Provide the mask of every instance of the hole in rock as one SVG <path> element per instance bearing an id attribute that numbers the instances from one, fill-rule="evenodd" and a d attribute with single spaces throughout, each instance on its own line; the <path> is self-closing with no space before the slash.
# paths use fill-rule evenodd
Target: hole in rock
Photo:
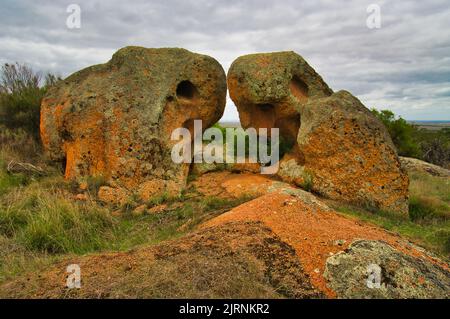
<path id="1" fill-rule="evenodd" d="M 291 92 L 298 100 L 303 102 L 307 100 L 308 96 L 308 86 L 300 79 L 295 76 L 291 79 L 290 84 L 290 90 Z"/>
<path id="2" fill-rule="evenodd" d="M 192 100 L 198 97 L 198 91 L 197 89 L 191 82 L 186 80 L 179 83 L 176 90 L 177 97 L 180 99 L 188 100 Z"/>

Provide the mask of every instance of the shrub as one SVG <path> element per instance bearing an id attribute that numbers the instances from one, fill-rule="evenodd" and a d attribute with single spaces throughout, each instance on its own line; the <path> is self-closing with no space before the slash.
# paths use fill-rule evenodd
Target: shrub
<path id="1" fill-rule="evenodd" d="M 371 109 L 372 113 L 384 124 L 388 131 L 391 137 L 393 142 L 397 149 L 399 155 L 404 156 L 410 157 L 421 158 L 421 153 L 420 148 L 416 141 L 414 140 L 413 135 L 417 129 L 416 127 L 406 122 L 407 121 L 400 117 L 396 118 L 392 111 L 388 110 L 377 111 L 376 109 Z"/>
<path id="2" fill-rule="evenodd" d="M 40 142 L 36 140 L 36 138 L 32 136 L 22 128 L 11 129 L 4 126 L 0 125 L 0 157 L 3 161 L 8 162 L 11 160 L 15 160 L 21 162 L 34 163 L 41 159 L 42 152 L 42 148 Z"/>
<path id="3" fill-rule="evenodd" d="M 0 125 L 13 129 L 20 128 L 24 130 L 37 140 L 39 139 L 39 129 L 40 107 L 41 101 L 48 87 L 55 84 L 60 79 L 52 74 L 47 74 L 44 80 L 44 85 L 41 87 L 42 78 L 41 74 L 34 71 L 28 66 L 17 63 L 15 64 L 4 64 L 1 69 L 0 74 Z"/>
<path id="4" fill-rule="evenodd" d="M 421 147 L 423 155 L 423 160 L 443 167 L 448 167 L 450 163 L 450 134 L 446 133 L 448 131 L 443 130 L 442 134 L 438 134 L 441 132 L 434 133 L 434 135 L 432 138 L 425 140 L 421 143 Z"/>

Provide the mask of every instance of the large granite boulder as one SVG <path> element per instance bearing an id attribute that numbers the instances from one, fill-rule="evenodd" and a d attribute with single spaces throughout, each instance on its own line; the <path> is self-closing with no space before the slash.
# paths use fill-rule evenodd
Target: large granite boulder
<path id="1" fill-rule="evenodd" d="M 89 67 L 73 74 L 49 91 L 42 103 L 41 112 L 41 135 L 44 146 L 52 159 L 64 162 L 66 179 L 100 175 L 109 181 L 110 186 L 123 189 L 137 191 L 146 199 L 155 192 L 180 191 L 185 183 L 188 170 L 188 164 L 174 164 L 170 157 L 171 147 L 175 142 L 170 139 L 173 130 L 182 126 L 192 131 L 194 118 L 203 120 L 203 130 L 220 120 L 224 110 L 226 97 L 226 78 L 223 69 L 217 61 L 211 57 L 176 48 L 152 49 L 138 47 L 128 47 L 118 50 L 109 62 Z"/>
<path id="2" fill-rule="evenodd" d="M 291 147 L 281 160 L 278 175 L 286 181 L 294 183 L 329 198 L 371 208 L 407 213 L 408 205 L 408 176 L 402 169 L 394 146 L 388 133 L 384 127 L 360 101 L 347 92 L 334 93 L 305 60 L 294 52 L 277 52 L 242 56 L 234 61 L 229 71 L 227 80 L 231 98 L 236 104 L 243 127 L 266 128 L 279 127 L 282 143 Z"/>

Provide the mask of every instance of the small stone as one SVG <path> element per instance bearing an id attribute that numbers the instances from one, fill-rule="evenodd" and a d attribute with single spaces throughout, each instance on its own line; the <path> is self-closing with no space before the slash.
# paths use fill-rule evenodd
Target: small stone
<path id="1" fill-rule="evenodd" d="M 83 201 L 87 201 L 88 198 L 86 194 L 80 194 L 82 193 L 78 194 L 75 197 L 76 200 Z"/>
<path id="2" fill-rule="evenodd" d="M 336 246 L 343 246 L 346 242 L 347 241 L 342 239 L 340 240 L 335 240 L 333 244 Z"/>
<path id="3" fill-rule="evenodd" d="M 112 212 L 111 211 L 111 215 L 117 217 L 121 216 L 122 214 L 121 210 L 116 210 Z"/>
<path id="4" fill-rule="evenodd" d="M 79 185 L 79 189 L 83 191 L 87 190 L 89 186 L 87 182 L 81 182 Z"/>
<path id="5" fill-rule="evenodd" d="M 151 214 L 155 214 L 160 213 L 166 210 L 167 206 L 166 204 L 160 204 L 162 205 L 158 205 L 153 207 L 148 210 L 148 213 Z"/>
<path id="6" fill-rule="evenodd" d="M 128 195 L 124 189 L 118 188 L 114 188 L 106 186 L 102 186 L 99 190 L 98 195 L 99 200 L 104 203 L 108 204 L 117 205 L 123 205 L 127 202 L 128 198 Z"/>

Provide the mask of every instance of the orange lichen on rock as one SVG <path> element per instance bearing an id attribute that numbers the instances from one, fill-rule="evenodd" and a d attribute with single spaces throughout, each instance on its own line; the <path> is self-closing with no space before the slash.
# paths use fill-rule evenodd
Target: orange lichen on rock
<path id="1" fill-rule="evenodd" d="M 300 260 L 305 271 L 309 275 L 314 286 L 330 297 L 336 297 L 335 292 L 327 286 L 327 281 L 323 275 L 325 270 L 326 262 L 328 258 L 346 249 L 353 241 L 360 239 L 384 241 L 396 249 L 408 255 L 437 264 L 445 269 L 449 269 L 447 265 L 425 254 L 400 237 L 377 227 L 355 220 L 344 217 L 333 210 L 310 194 L 301 190 L 282 189 L 278 191 L 267 194 L 237 207 L 205 223 L 200 227 L 205 228 L 226 224 L 231 222 L 248 221 L 257 221 L 262 222 L 284 241 L 294 248 Z"/>
<path id="2" fill-rule="evenodd" d="M 84 176 L 103 176 L 112 186 L 132 192 L 139 190 L 141 184 L 154 180 L 160 180 L 163 184 L 176 183 L 160 189 L 178 193 L 184 188 L 188 171 L 185 164 L 176 164 L 171 159 L 171 147 L 175 142 L 170 139 L 173 129 L 183 127 L 197 119 L 203 120 L 203 130 L 217 122 L 223 114 L 226 96 L 226 80 L 224 71 L 218 62 L 211 57 L 193 53 L 183 49 L 148 49 L 140 47 L 126 47 L 115 53 L 110 61 L 105 64 L 93 66 L 75 73 L 50 90 L 43 100 L 41 108 L 41 133 L 43 144 L 51 159 L 65 163 L 65 178 L 78 178 Z"/>
<path id="3" fill-rule="evenodd" d="M 321 78 L 308 64 L 303 58 L 293 52 L 278 52 L 276 53 L 253 54 L 240 57 L 234 61 L 227 75 L 227 80 L 230 96 L 238 109 L 241 125 L 245 128 L 251 127 L 258 128 L 267 128 L 270 136 L 270 128 L 276 127 L 280 129 L 280 135 L 287 141 L 295 142 L 300 124 L 300 118 L 298 110 L 299 105 L 312 97 L 321 97 L 330 95 L 332 91 Z"/>
<path id="4" fill-rule="evenodd" d="M 347 92 L 333 93 L 319 75 L 298 55 L 293 52 L 278 52 L 242 56 L 234 61 L 229 71 L 227 80 L 231 98 L 236 104 L 243 128 L 279 128 L 280 137 L 286 145 L 293 145 L 281 160 L 278 175 L 284 180 L 320 194 L 326 197 L 357 205 L 406 214 L 408 207 L 408 177 L 401 167 L 395 148 L 387 131 L 380 121 L 357 99 Z"/>
<path id="5" fill-rule="evenodd" d="M 407 214 L 408 210 L 408 188 L 409 182 L 407 174 L 402 168 L 393 143 L 385 128 L 360 101 L 349 93 L 341 90 L 330 97 L 314 100 L 301 107 L 302 123 L 306 123 L 300 128 L 297 142 L 302 156 L 302 166 L 305 172 L 309 172 L 312 176 L 312 190 L 326 197 L 366 207 Z"/>
<path id="6" fill-rule="evenodd" d="M 233 173 L 226 171 L 220 171 L 218 172 L 211 172 L 198 177 L 198 179 L 192 182 L 192 184 L 198 192 L 204 196 L 213 196 L 221 198 L 231 199 L 242 198 L 243 196 L 254 197 L 261 196 L 281 188 L 290 188 L 291 186 L 285 183 L 272 179 L 269 177 L 264 175 L 249 173 Z"/>

